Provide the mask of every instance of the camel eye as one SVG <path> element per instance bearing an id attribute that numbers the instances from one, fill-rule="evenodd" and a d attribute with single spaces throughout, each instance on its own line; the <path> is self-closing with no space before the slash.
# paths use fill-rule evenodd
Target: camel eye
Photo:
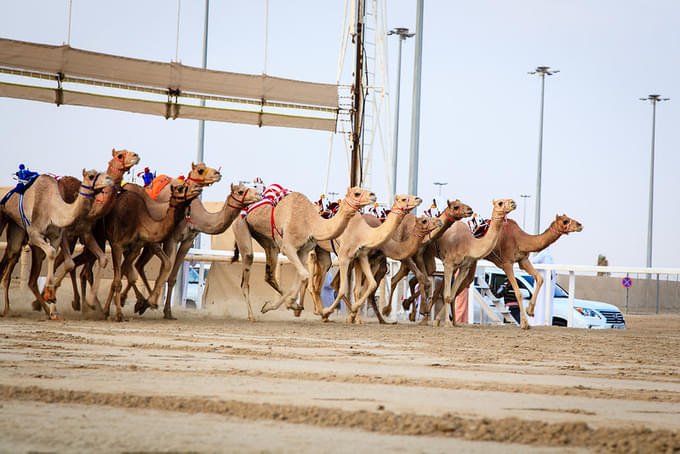
<path id="1" fill-rule="evenodd" d="M 204 169 L 199 169 L 198 172 L 199 174 L 203 174 L 204 173 Z"/>
<path id="2" fill-rule="evenodd" d="M 563 224 L 565 225 L 569 222 L 567 220 L 563 220 Z"/>
<path id="3" fill-rule="evenodd" d="M 240 195 L 243 194 L 243 190 L 241 190 L 237 193 Z"/>

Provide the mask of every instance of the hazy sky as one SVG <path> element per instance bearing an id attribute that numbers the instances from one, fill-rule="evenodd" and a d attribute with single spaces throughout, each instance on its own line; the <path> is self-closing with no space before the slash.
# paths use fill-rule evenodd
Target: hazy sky
<path id="1" fill-rule="evenodd" d="M 519 207 L 512 217 L 522 224 L 523 202 L 519 194 L 531 194 L 526 211 L 527 230 L 533 230 L 540 91 L 540 79 L 526 73 L 543 64 L 562 71 L 546 80 L 543 168 L 542 227 L 559 212 L 583 222 L 584 231 L 559 240 L 551 249 L 557 263 L 594 264 L 599 253 L 607 256 L 611 265 L 645 265 L 652 107 L 638 99 L 654 92 L 674 99 L 657 107 L 654 233 L 654 266 L 677 267 L 680 247 L 676 232 L 680 217 L 676 199 L 680 164 L 680 3 L 676 1 L 566 0 L 480 0 L 472 2 L 426 0 L 424 17 L 419 195 L 428 201 L 439 192 L 432 182 L 448 182 L 441 194 L 463 200 L 484 216 L 490 216 L 492 198 L 515 198 Z M 34 170 L 77 175 L 82 167 L 104 169 L 112 147 L 134 149 L 152 169 L 172 175 L 186 172 L 197 152 L 197 121 L 171 120 L 138 114 L 0 98 L 0 185 L 12 184 L 10 175 L 22 161 Z M 222 166 L 224 181 L 206 192 L 206 200 L 223 200 L 230 182 L 257 177 L 301 191 L 314 200 L 323 191 L 330 135 L 323 132 L 207 122 L 205 160 L 212 167 Z M 340 0 L 270 0 L 268 75 L 322 82 L 335 83 L 345 2 Z M 72 47 L 167 62 L 175 58 L 177 4 L 175 0 L 118 1 L 114 2 L 73 0 Z M 257 74 L 264 70 L 265 1 L 211 1 L 208 68 Z M 0 0 L 0 37 L 60 45 L 67 40 L 68 0 Z M 404 42 L 402 83 L 398 193 L 407 190 L 414 38 Z M 184 64 L 200 66 L 204 1 L 182 1 L 179 58 Z M 387 27 L 415 27 L 415 0 L 387 1 Z M 329 189 L 343 193 L 348 181 L 343 142 L 336 138 Z M 376 150 L 373 187 L 382 201 L 387 198 L 382 157 Z M 392 90 L 395 84 L 397 40 L 389 37 L 389 68 Z"/>

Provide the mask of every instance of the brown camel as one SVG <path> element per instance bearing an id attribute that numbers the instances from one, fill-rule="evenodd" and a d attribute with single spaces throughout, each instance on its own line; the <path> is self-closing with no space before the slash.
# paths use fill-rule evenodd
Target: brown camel
<path id="1" fill-rule="evenodd" d="M 457 270 L 460 276 L 467 276 L 471 269 L 473 274 L 478 260 L 485 257 L 493 250 L 500 235 L 500 231 L 506 223 L 508 213 L 516 208 L 515 202 L 510 199 L 493 200 L 493 208 L 490 226 L 484 237 L 475 239 L 466 223 L 454 223 L 441 237 L 436 243 L 438 251 L 438 256 L 444 265 L 443 287 L 444 291 L 444 304 L 437 314 L 433 325 L 438 326 L 449 305 L 453 312 L 455 298 L 465 285 L 464 279 L 452 280 Z M 426 307 L 421 323 L 427 323 L 429 314 L 433 301 L 431 300 Z M 452 327 L 455 323 L 455 317 L 452 321 L 447 317 L 446 324 Z"/>
<path id="2" fill-rule="evenodd" d="M 361 322 L 358 312 L 368 296 L 372 294 L 377 285 L 372 273 L 368 255 L 372 250 L 380 247 L 389 240 L 407 214 L 423 201 L 419 197 L 407 195 L 398 195 L 384 223 L 377 227 L 372 227 L 361 217 L 352 219 L 346 229 L 334 244 L 329 241 L 319 243 L 320 248 L 327 251 L 335 250 L 340 266 L 340 284 L 337 297 L 331 306 L 321 312 L 322 321 L 327 322 L 329 316 L 344 298 L 349 295 L 348 283 L 350 267 L 356 260 L 367 283 L 363 294 L 350 306 L 347 319 L 348 323 Z"/>
<path id="3" fill-rule="evenodd" d="M 124 174 L 140 161 L 138 154 L 127 150 L 118 150 L 112 149 L 112 159 L 108 162 L 107 173 L 114 181 L 114 187 L 102 191 L 95 199 L 87 215 L 79 218 L 76 222 L 63 231 L 62 242 L 60 253 L 55 262 L 55 270 L 63 261 L 64 267 L 62 271 L 56 278 L 54 287 L 58 288 L 67 273 L 71 274 L 74 297 L 72 304 L 74 310 L 80 310 L 80 301 L 74 269 L 76 265 L 71 255 L 77 241 L 80 240 L 87 250 L 97 258 L 97 269 L 95 275 L 95 281 L 99 281 L 101 272 L 106 265 L 107 259 L 102 247 L 98 243 L 93 234 L 93 229 L 97 220 L 103 217 L 109 212 L 116 197 Z M 40 271 L 43 257 L 34 253 L 28 285 L 36 297 L 33 305 L 36 310 L 40 309 L 42 296 L 38 290 L 37 281 Z M 81 181 L 73 177 L 67 176 L 60 178 L 58 182 L 61 195 L 67 203 L 71 203 L 76 199 Z M 95 300 L 88 299 L 86 308 L 94 308 Z M 90 293 L 94 296 L 95 292 Z"/>
<path id="4" fill-rule="evenodd" d="M 214 235 L 222 233 L 228 229 L 244 207 L 252 203 L 259 202 L 262 198 L 258 192 L 248 188 L 241 183 L 237 185 L 232 184 L 229 193 L 221 210 L 214 213 L 207 211 L 200 199 L 194 199 L 189 206 L 187 217 L 179 223 L 172 234 L 164 242 L 163 249 L 170 259 L 172 266 L 167 282 L 167 289 L 164 310 L 164 318 L 173 319 L 171 308 L 172 294 L 176 281 L 178 273 L 186 255 L 193 244 L 194 240 L 198 234 L 203 233 Z M 135 266 L 147 289 L 151 293 L 144 271 L 144 267 L 153 254 L 151 248 L 145 247 L 143 253 L 136 262 Z M 248 313 L 250 319 L 253 313 Z"/>
<path id="5" fill-rule="evenodd" d="M 266 302 L 261 309 L 262 314 L 278 308 L 284 303 L 298 315 L 303 308 L 295 302 L 300 289 L 309 279 L 309 273 L 303 263 L 307 261 L 309 253 L 319 241 L 335 239 L 344 231 L 350 221 L 362 207 L 374 203 L 376 199 L 375 194 L 359 187 L 349 187 L 338 211 L 332 219 L 324 219 L 319 215 L 318 208 L 299 192 L 294 192 L 287 195 L 274 207 L 267 205 L 255 208 L 242 220 L 235 223 L 233 227 L 237 247 L 243 256 L 243 266 L 241 288 L 249 311 L 249 320 L 253 320 L 249 294 L 249 276 L 253 260 L 252 237 L 265 249 L 267 260 L 265 279 L 281 296 L 276 303 Z M 284 293 L 279 290 L 277 267 L 279 250 L 289 259 L 297 271 L 296 281 L 289 290 Z"/>
<path id="6" fill-rule="evenodd" d="M 529 253 L 534 252 L 540 252 L 556 241 L 563 235 L 567 235 L 572 232 L 579 232 L 583 229 L 582 224 L 564 215 L 557 214 L 555 219 L 541 235 L 530 235 L 523 231 L 515 221 L 509 219 L 499 235 L 496 246 L 486 258 L 504 271 L 515 293 L 520 309 L 522 324 L 525 318 L 521 293 L 514 275 L 513 267 L 514 263 L 518 263 L 520 268 L 532 276 L 535 281 L 535 289 L 526 310 L 526 315 L 533 316 L 537 295 L 543 283 L 543 276 L 536 271 L 529 259 Z"/>
<path id="7" fill-rule="evenodd" d="M 28 241 L 36 257 L 38 248 L 47 256 L 47 279 L 41 304 L 50 319 L 61 319 L 56 310 L 54 271 L 54 263 L 62 243 L 63 230 L 87 215 L 92 206 L 95 195 L 105 189 L 113 186 L 113 179 L 108 175 L 99 173 L 95 170 L 83 170 L 83 180 L 80 186 L 78 195 L 73 203 L 66 203 L 61 196 L 57 181 L 52 176 L 40 175 L 21 197 L 15 193 L 2 208 L 4 213 L 17 227 L 23 225 Z M 11 234 L 13 241 L 24 241 L 23 235 Z M 13 245 L 7 249 L 20 252 L 20 246 Z M 8 300 L 4 309 L 9 310 Z M 12 270 L 4 269 L 6 274 Z M 45 302 L 49 301 L 49 307 Z"/>
<path id="8" fill-rule="evenodd" d="M 405 260 L 419 250 L 424 240 L 435 231 L 442 228 L 444 224 L 440 219 L 424 216 L 417 218 L 409 212 L 403 219 L 398 230 L 404 230 L 409 235 L 402 241 L 397 240 L 397 231 L 389 239 L 369 253 L 373 279 L 378 284 L 387 272 L 386 257 L 396 260 Z M 311 291 L 314 302 L 314 314 L 320 314 L 323 310 L 320 295 L 323 281 L 331 263 L 330 252 L 318 247 L 315 254 L 317 263 L 310 264 L 310 269 L 314 270 L 312 274 L 313 278 Z M 355 300 L 359 300 L 361 292 L 367 281 L 358 267 L 354 266 L 355 276 L 354 296 Z M 370 227 L 377 228 L 383 223 L 375 215 L 365 214 L 361 217 Z M 380 323 L 386 323 L 382 317 L 375 303 L 374 297 L 368 298 L 372 305 Z M 339 273 L 335 276 L 332 286 L 337 289 L 339 285 Z M 408 224 L 405 229 L 401 229 L 408 219 Z M 350 304 L 348 299 L 344 298 L 346 305 Z M 375 292 L 374 288 L 371 295 Z"/>
<path id="9" fill-rule="evenodd" d="M 164 218 L 157 222 L 148 212 L 143 197 L 137 192 L 125 191 L 118 196 L 111 210 L 104 219 L 107 239 L 111 246 L 111 252 L 114 270 L 114 277 L 104 309 L 104 313 L 108 316 L 111 300 L 115 302 L 117 312 L 115 321 L 123 321 L 123 316 L 121 303 L 122 273 L 126 275 L 128 282 L 133 282 L 138 278 L 133 268 L 134 261 L 139 255 L 143 246 L 148 243 L 155 244 L 164 240 L 184 217 L 188 204 L 200 194 L 200 188 L 194 188 L 194 192 L 188 194 L 188 186 L 183 183 L 177 185 L 171 184 L 171 198 Z M 169 260 L 158 245 L 157 253 L 161 258 L 161 275 L 166 277 L 170 265 Z M 149 298 L 149 303 L 152 308 L 156 308 L 162 285 L 157 285 Z"/>
<path id="10" fill-rule="evenodd" d="M 395 292 L 396 287 L 399 281 L 411 271 L 415 274 L 413 285 L 418 282 L 425 295 L 423 301 L 427 304 L 431 298 L 432 291 L 430 277 L 435 270 L 435 263 L 434 259 L 435 249 L 429 247 L 434 241 L 438 240 L 453 223 L 464 218 L 471 216 L 473 212 L 472 208 L 457 199 L 452 202 L 447 200 L 447 207 L 437 218 L 443 222 L 442 227 L 434 231 L 424 239 L 423 243 L 416 253 L 409 257 L 401 261 L 401 266 L 397 273 L 391 278 L 390 293 L 390 301 Z M 383 309 L 383 315 L 387 316 L 391 313 L 392 305 L 388 303 Z M 410 315 L 411 321 L 415 321 L 415 305 Z M 409 305 L 405 302 L 404 309 L 408 311 Z M 409 220 L 409 214 L 402 225 Z"/>
<path id="11" fill-rule="evenodd" d="M 148 213 L 154 220 L 159 221 L 163 220 L 167 211 L 171 193 L 170 188 L 171 184 L 178 185 L 183 183 L 181 179 L 171 179 L 169 184 L 160 191 L 156 199 L 152 199 L 144 188 L 135 184 L 125 184 L 125 190 L 136 193 L 142 197 L 146 206 Z M 192 161 L 192 167 L 184 181 L 187 186 L 187 194 L 192 194 L 204 187 L 220 181 L 221 177 L 219 170 L 209 167 L 204 163 L 194 164 Z M 173 259 L 175 253 L 168 246 L 164 256 L 158 252 L 158 245 L 149 245 L 144 251 L 143 262 L 135 268 L 142 271 L 141 276 L 150 295 L 153 291 L 149 286 L 143 268 L 155 253 L 162 261 L 167 258 Z M 85 264 L 81 276 L 81 285 L 83 296 L 86 292 L 86 280 L 92 280 L 92 267 L 96 256 L 84 250 L 81 255 L 76 258 L 77 262 Z M 148 303 L 136 286 L 129 282 L 122 294 L 121 299 L 124 305 L 129 288 L 133 288 L 137 296 L 138 309 L 143 313 L 145 309 L 149 307 Z M 95 300 L 100 280 L 96 277 L 92 283 L 92 298 Z M 100 232 L 98 240 L 103 246 L 105 242 L 105 235 L 103 227 L 99 226 L 96 231 Z M 168 318 L 172 318 L 169 306 L 166 306 L 165 313 Z M 156 281 L 155 287 L 162 287 L 165 282 L 159 282 L 161 275 Z"/>

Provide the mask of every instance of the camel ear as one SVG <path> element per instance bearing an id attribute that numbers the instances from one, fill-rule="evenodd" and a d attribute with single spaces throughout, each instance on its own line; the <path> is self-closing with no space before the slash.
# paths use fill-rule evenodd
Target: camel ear
<path id="1" fill-rule="evenodd" d="M 351 187 L 349 185 L 346 190 L 347 194 L 348 193 L 351 191 Z"/>
<path id="2" fill-rule="evenodd" d="M 556 214 L 556 215 L 555 219 L 558 220 L 559 218 L 559 214 Z"/>
<path id="3" fill-rule="evenodd" d="M 192 167 L 192 171 L 193 170 L 197 167 L 196 166 L 192 160 L 192 165 L 191 163 Z"/>
<path id="4" fill-rule="evenodd" d="M 232 184 L 230 184 L 231 191 L 233 192 L 235 190 L 235 186 L 232 182 Z"/>
<path id="5" fill-rule="evenodd" d="M 82 172 L 83 177 L 87 176 L 86 175 L 86 169 L 84 168 L 83 167 Z"/>
<path id="6" fill-rule="evenodd" d="M 451 201 L 447 199 L 447 206 L 451 206 L 452 204 L 452 202 Z"/>
<path id="7" fill-rule="evenodd" d="M 115 148 L 112 148 L 112 156 L 116 157 L 115 156 L 116 152 Z"/>

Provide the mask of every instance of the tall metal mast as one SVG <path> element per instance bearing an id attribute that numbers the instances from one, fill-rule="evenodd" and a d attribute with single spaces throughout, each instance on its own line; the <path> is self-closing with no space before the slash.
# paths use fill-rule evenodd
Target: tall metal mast
<path id="1" fill-rule="evenodd" d="M 363 108 L 364 96 L 362 83 L 363 73 L 363 31 L 364 9 L 364 0 L 356 0 L 356 26 L 354 39 L 356 52 L 355 71 L 355 79 L 353 87 L 353 110 L 352 133 L 352 148 L 350 178 L 350 186 L 360 186 L 362 183 L 361 178 L 362 174 L 361 167 L 361 135 L 363 127 Z"/>

